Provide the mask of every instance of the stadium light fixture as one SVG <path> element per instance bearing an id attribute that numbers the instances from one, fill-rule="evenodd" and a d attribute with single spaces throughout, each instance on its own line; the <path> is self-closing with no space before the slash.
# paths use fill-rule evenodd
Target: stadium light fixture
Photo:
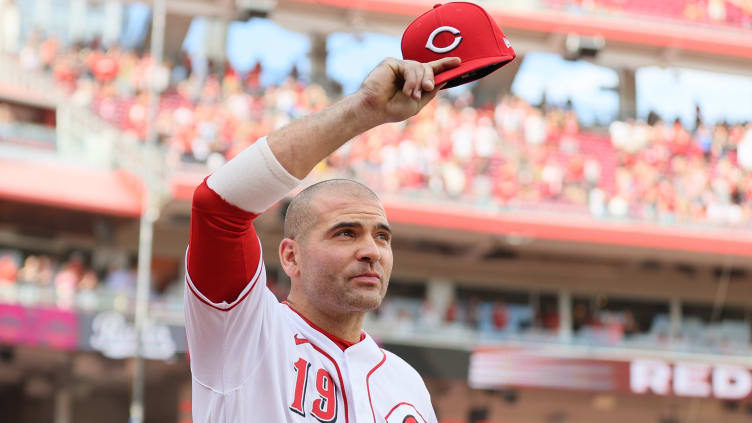
<path id="1" fill-rule="evenodd" d="M 600 52 L 605 46 L 605 41 L 603 37 L 599 36 L 584 36 L 577 34 L 568 34 L 564 42 L 564 51 L 563 56 L 565 60 L 579 60 L 584 58 L 589 59 L 593 59 L 597 57 Z"/>

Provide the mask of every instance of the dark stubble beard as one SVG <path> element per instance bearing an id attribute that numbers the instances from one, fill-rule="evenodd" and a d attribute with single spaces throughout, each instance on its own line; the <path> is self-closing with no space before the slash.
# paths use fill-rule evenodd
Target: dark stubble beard
<path id="1" fill-rule="evenodd" d="M 367 293 L 354 291 L 346 291 L 344 297 L 344 301 L 347 307 L 354 311 L 363 312 L 367 312 L 372 311 L 379 307 L 383 298 L 380 294 L 378 296 L 373 290 Z"/>
<path id="2" fill-rule="evenodd" d="M 323 284 L 318 285 L 314 283 L 310 285 L 319 291 L 316 295 L 333 309 L 343 312 L 368 312 L 374 310 L 380 306 L 385 291 L 384 287 L 379 291 L 370 290 L 366 292 L 354 287 L 349 280 L 345 276 L 327 275 Z"/>

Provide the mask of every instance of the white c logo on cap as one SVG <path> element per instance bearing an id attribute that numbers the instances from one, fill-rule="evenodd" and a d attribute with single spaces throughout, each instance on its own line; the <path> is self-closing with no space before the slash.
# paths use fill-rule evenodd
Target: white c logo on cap
<path id="1" fill-rule="evenodd" d="M 426 44 L 426 48 L 436 53 L 442 54 L 454 50 L 460 43 L 463 37 L 459 36 L 455 37 L 454 41 L 450 45 L 446 47 L 439 48 L 434 45 L 434 40 L 437 35 L 443 32 L 449 32 L 455 35 L 459 35 L 460 31 L 454 27 L 448 26 L 442 26 L 435 29 L 430 35 Z"/>

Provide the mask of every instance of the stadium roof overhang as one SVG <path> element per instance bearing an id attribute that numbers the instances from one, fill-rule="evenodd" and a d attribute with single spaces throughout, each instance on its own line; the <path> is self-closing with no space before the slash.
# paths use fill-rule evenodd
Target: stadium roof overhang
<path id="1" fill-rule="evenodd" d="M 135 176 L 123 171 L 110 171 L 85 168 L 56 163 L 10 160 L 0 160 L 0 200 L 49 206 L 59 208 L 127 218 L 135 218 L 141 216 L 141 183 Z"/>
<path id="2" fill-rule="evenodd" d="M 529 8 L 508 8 L 484 3 L 510 39 L 518 53 L 532 51 L 563 52 L 566 35 L 572 34 L 602 37 L 606 45 L 593 61 L 604 66 L 634 68 L 654 65 L 692 68 L 716 72 L 752 75 L 752 30 L 696 26 L 661 20 L 573 14 Z M 409 2 L 392 0 L 355 1 L 343 0 L 279 0 L 269 17 L 283 25 L 301 32 L 378 32 L 400 36 L 410 20 L 429 9 L 436 2 L 423 0 Z"/>
<path id="3" fill-rule="evenodd" d="M 35 87 L 26 87 L 0 82 L 0 99 L 7 101 L 40 107 L 43 108 L 55 109 L 58 104 L 58 98 L 50 93 L 45 93 Z"/>

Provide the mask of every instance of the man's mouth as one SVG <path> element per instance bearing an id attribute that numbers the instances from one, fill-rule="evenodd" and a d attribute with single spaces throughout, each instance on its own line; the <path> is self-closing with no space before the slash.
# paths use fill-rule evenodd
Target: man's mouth
<path id="1" fill-rule="evenodd" d="M 381 281 L 380 275 L 378 273 L 369 272 L 365 273 L 359 274 L 350 278 L 351 280 L 363 285 L 375 286 L 379 286 Z"/>

